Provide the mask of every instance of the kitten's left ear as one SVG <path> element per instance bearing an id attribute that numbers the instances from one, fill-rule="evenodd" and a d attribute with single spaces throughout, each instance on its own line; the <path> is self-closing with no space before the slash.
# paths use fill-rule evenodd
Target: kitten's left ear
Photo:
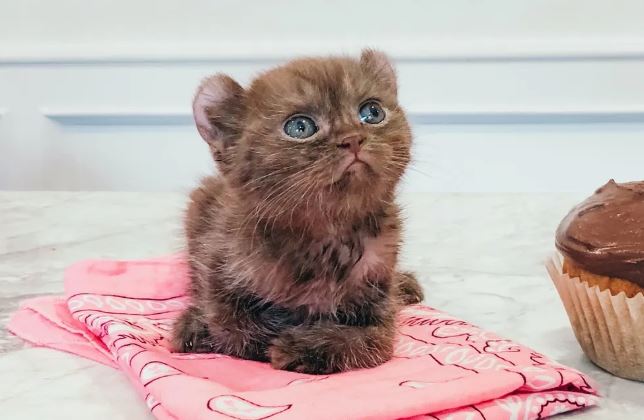
<path id="1" fill-rule="evenodd" d="M 372 74 L 385 86 L 392 90 L 395 96 L 397 93 L 397 79 L 395 70 L 387 55 L 380 51 L 372 49 L 364 49 L 361 54 L 360 61 L 361 67 Z"/>
<path id="2" fill-rule="evenodd" d="M 193 115 L 199 133 L 208 144 L 215 160 L 219 163 L 220 169 L 224 169 L 231 162 L 230 150 L 236 142 L 242 131 L 243 118 L 245 111 L 245 90 L 229 76 L 222 74 L 218 74 L 203 80 L 195 96 L 193 103 Z"/>

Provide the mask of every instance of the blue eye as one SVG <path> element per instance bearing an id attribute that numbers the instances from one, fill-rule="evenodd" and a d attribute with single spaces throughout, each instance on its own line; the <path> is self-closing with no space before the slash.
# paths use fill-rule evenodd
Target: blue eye
<path id="1" fill-rule="evenodd" d="M 370 101 L 365 103 L 360 107 L 359 112 L 360 120 L 365 123 L 372 124 L 377 124 L 383 121 L 385 117 L 385 112 L 379 103 L 375 101 Z"/>
<path id="2" fill-rule="evenodd" d="M 284 126 L 284 132 L 290 137 L 297 139 L 305 139 L 310 137 L 318 131 L 318 128 L 312 118 L 305 116 L 294 116 L 287 120 Z"/>

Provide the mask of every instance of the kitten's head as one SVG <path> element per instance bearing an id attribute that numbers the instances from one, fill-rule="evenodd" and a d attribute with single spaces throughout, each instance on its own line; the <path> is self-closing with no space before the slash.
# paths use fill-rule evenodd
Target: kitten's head
<path id="1" fill-rule="evenodd" d="M 226 75 L 215 75 L 205 80 L 198 90 L 193 107 L 196 124 L 202 136 L 208 143 L 222 174 L 232 186 L 269 213 L 284 211 L 292 218 L 295 209 L 304 211 L 309 217 L 317 211 L 334 217 L 358 215 L 375 210 L 384 201 L 390 201 L 394 190 L 409 161 L 411 134 L 405 115 L 397 101 L 397 85 L 394 69 L 384 54 L 366 49 L 359 59 L 343 58 L 313 58 L 296 60 L 262 74 L 246 90 Z"/>

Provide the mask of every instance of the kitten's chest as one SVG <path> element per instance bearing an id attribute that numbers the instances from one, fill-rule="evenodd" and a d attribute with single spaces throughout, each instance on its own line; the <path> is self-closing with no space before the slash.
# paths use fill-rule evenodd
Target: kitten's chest
<path id="1" fill-rule="evenodd" d="M 363 294 L 372 292 L 374 287 L 384 286 L 390 279 L 389 275 L 393 270 L 396 258 L 395 240 L 387 234 L 374 237 L 363 235 L 331 238 L 306 246 L 291 259 L 289 269 L 291 276 L 285 280 L 291 284 L 287 306 L 298 307 L 304 306 L 313 312 L 324 313 L 334 312 L 348 303 L 364 300 Z"/>
<path id="2" fill-rule="evenodd" d="M 291 254 L 289 264 L 293 274 L 293 281 L 298 284 L 304 284 L 315 280 L 326 279 L 338 282 L 344 281 L 351 271 L 362 258 L 365 250 L 364 238 L 358 234 L 351 236 L 337 236 L 314 240 L 304 244 L 296 245 Z"/>
<path id="3" fill-rule="evenodd" d="M 255 293 L 288 308 L 306 307 L 310 311 L 321 313 L 333 312 L 351 302 L 360 302 L 377 287 L 388 287 L 396 263 L 400 239 L 397 219 L 391 217 L 384 219 L 380 219 L 376 230 L 371 225 L 360 226 L 344 234 L 331 234 L 321 237 L 307 238 L 287 232 L 273 232 L 262 239 L 263 251 L 259 253 L 257 263 L 251 265 L 254 269 L 246 271 Z M 243 264 L 237 268 L 244 268 Z"/>
<path id="4" fill-rule="evenodd" d="M 343 284 L 360 282 L 374 273 L 381 272 L 388 266 L 393 266 L 396 257 L 398 236 L 393 232 L 381 232 L 378 236 L 371 235 L 366 232 L 358 232 L 351 235 L 342 235 L 332 236 L 305 244 L 293 250 L 289 263 L 293 282 L 298 285 L 304 285 L 316 282 L 321 283 L 331 290 L 336 289 Z"/>

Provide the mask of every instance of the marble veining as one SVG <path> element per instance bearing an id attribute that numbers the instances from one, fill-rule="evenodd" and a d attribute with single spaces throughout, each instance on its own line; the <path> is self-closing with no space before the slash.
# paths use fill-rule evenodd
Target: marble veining
<path id="1" fill-rule="evenodd" d="M 417 194 L 401 196 L 407 220 L 402 265 L 417 272 L 425 288 L 428 304 L 529 346 L 561 362 L 587 373 L 599 382 L 604 399 L 600 407 L 564 416 L 582 419 L 644 419 L 644 384 L 614 377 L 595 366 L 584 356 L 574 337 L 557 294 L 544 269 L 543 262 L 554 249 L 554 230 L 569 208 L 584 197 L 573 194 Z M 88 258 L 143 258 L 176 252 L 182 248 L 181 219 L 185 199 L 183 195 L 170 193 L 0 192 L 0 323 L 4 325 L 21 300 L 29 297 L 63 292 L 62 274 L 65 267 L 78 260 Z M 53 350 L 33 347 L 10 335 L 3 326 L 0 330 L 0 414 L 6 419 L 123 419 L 152 418 L 143 402 L 120 372 L 85 359 Z"/>

